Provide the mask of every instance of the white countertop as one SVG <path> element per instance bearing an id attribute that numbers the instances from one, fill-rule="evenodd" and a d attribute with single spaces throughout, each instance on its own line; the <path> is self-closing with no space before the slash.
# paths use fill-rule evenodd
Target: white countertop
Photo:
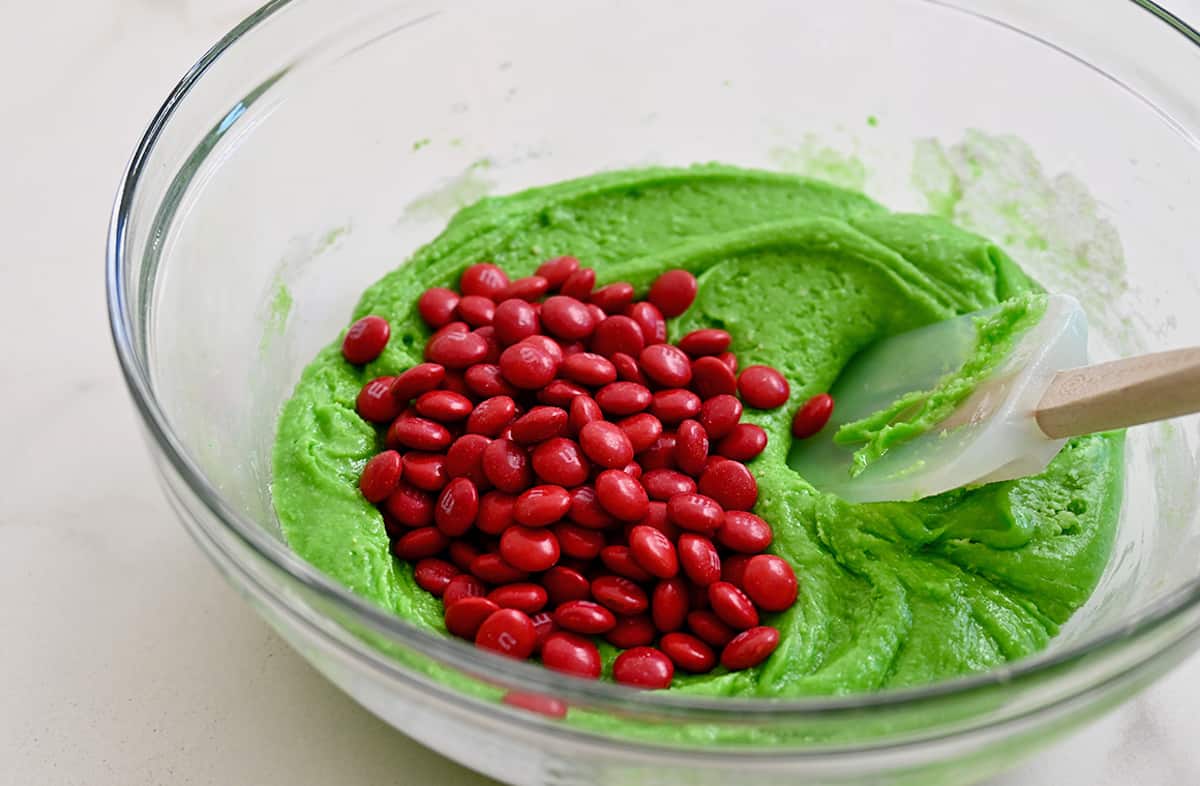
<path id="1" fill-rule="evenodd" d="M 5 374 L 0 389 L 0 476 L 6 479 L 0 511 L 0 784 L 298 784 L 484 784 L 489 782 L 425 750 L 369 715 L 325 681 L 260 621 L 192 545 L 159 491 L 111 350 L 104 310 L 101 269 L 108 210 L 120 172 L 147 120 L 179 76 L 207 46 L 257 4 L 252 0 L 70 0 L 66 3 L 19 3 L 6 8 L 4 46 L 0 48 L 0 209 L 8 238 L 0 265 L 0 313 Z M 1136 699 L 1000 779 L 993 786 L 1152 786 L 1200 783 L 1199 655 Z M 1200 19 L 1200 1 L 1170 3 Z"/>

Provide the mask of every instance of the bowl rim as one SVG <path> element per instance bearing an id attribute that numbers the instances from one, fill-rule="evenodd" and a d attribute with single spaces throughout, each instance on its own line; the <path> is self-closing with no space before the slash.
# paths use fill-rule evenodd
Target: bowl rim
<path id="1" fill-rule="evenodd" d="M 314 567 L 227 504 L 191 456 L 155 396 L 149 373 L 138 356 L 134 313 L 129 307 L 124 284 L 128 268 L 127 232 L 138 188 L 160 136 L 190 92 L 211 68 L 238 41 L 280 11 L 303 0 L 270 0 L 226 33 L 181 78 L 154 115 L 137 144 L 120 179 L 107 233 L 105 274 L 107 309 L 113 341 L 122 373 L 145 428 L 183 482 L 238 541 L 310 591 L 350 614 L 356 622 L 438 661 L 472 672 L 484 670 L 516 683 L 521 690 L 583 700 L 595 704 L 650 710 L 660 714 L 702 712 L 712 715 L 778 719 L 782 715 L 828 715 L 876 709 L 915 707 L 932 699 L 968 696 L 984 690 L 1029 681 L 1154 631 L 1200 603 L 1200 575 L 1145 608 L 1139 619 L 1087 638 L 1052 654 L 1041 653 L 983 672 L 923 685 L 848 695 L 795 698 L 709 698 L 663 692 L 640 691 L 611 683 L 570 678 L 526 662 L 517 662 L 429 632 L 355 594 Z M 1153 16 L 1200 48 L 1200 32 L 1152 0 L 1123 0 Z M 994 23 L 1009 25 L 948 0 L 921 0 Z M 401 668 L 369 647 L 355 646 L 355 653 L 394 668 Z M 1200 618 L 1178 636 L 1200 631 Z M 1010 28 L 1043 44 L 1058 47 L 1017 28 Z M 1071 695 L 1085 694 L 1095 684 L 1080 685 Z M 290 608 L 292 604 L 277 595 L 276 600 Z M 631 739 L 630 744 L 655 744 Z"/>

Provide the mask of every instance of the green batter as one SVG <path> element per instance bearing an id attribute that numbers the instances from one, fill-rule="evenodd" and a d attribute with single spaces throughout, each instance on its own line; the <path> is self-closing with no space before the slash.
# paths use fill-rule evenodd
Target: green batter
<path id="1" fill-rule="evenodd" d="M 693 308 L 669 325 L 672 339 L 701 326 L 727 329 L 742 364 L 766 363 L 780 369 L 791 383 L 791 402 L 774 412 L 748 410 L 744 419 L 760 424 L 771 437 L 766 451 L 750 465 L 761 489 L 756 511 L 775 526 L 772 551 L 791 562 L 800 581 L 799 599 L 792 609 L 764 620 L 783 633 L 779 649 L 760 667 L 740 672 L 677 677 L 672 690 L 719 695 L 787 696 L 853 693 L 923 683 L 987 669 L 1039 650 L 1089 597 L 1109 557 L 1120 506 L 1122 443 L 1118 434 L 1073 439 L 1042 475 L 907 503 L 852 505 L 814 489 L 787 466 L 790 414 L 808 397 L 828 389 L 852 355 L 879 338 L 1035 291 L 1038 287 L 997 247 L 936 217 L 893 214 L 862 195 L 795 176 L 712 165 L 685 169 L 648 169 L 602 174 L 479 202 L 456 215 L 442 235 L 365 292 L 354 316 L 377 314 L 390 320 L 394 333 L 384 355 L 363 369 L 349 365 L 334 341 L 309 365 L 281 416 L 274 458 L 274 498 L 284 534 L 297 553 L 355 591 L 424 628 L 443 633 L 441 602 L 416 586 L 409 567 L 391 557 L 381 516 L 358 492 L 357 479 L 364 462 L 380 448 L 376 431 L 355 413 L 355 397 L 365 380 L 418 364 L 428 332 L 414 310 L 417 297 L 428 286 L 453 286 L 466 265 L 492 260 L 513 276 L 527 275 L 546 258 L 570 253 L 596 269 L 601 283 L 627 279 L 642 291 L 665 268 L 684 267 L 699 275 L 700 290 Z"/>

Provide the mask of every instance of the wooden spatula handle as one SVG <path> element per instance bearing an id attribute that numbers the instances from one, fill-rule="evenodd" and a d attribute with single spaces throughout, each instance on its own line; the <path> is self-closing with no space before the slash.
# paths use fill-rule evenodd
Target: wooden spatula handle
<path id="1" fill-rule="evenodd" d="M 1061 438 L 1126 427 L 1170 418 L 1200 411 L 1200 346 L 1141 356 L 1060 372 L 1055 376 L 1041 400 L 1035 413 L 1040 429 L 1050 438 Z"/>

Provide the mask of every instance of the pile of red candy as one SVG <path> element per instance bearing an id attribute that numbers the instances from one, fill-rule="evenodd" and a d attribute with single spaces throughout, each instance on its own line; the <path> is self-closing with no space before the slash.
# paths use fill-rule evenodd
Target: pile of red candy
<path id="1" fill-rule="evenodd" d="M 535 275 L 511 281 L 495 264 L 477 263 L 463 272 L 458 291 L 434 287 L 419 297 L 419 314 L 435 331 L 425 346 L 426 361 L 396 376 L 373 379 L 363 387 L 356 403 L 362 417 L 386 429 L 386 450 L 371 458 L 361 474 L 360 491 L 383 512 L 395 556 L 413 563 L 416 583 L 444 601 L 446 629 L 487 649 L 522 659 L 537 655 L 546 667 L 582 677 L 599 678 L 602 661 L 593 637 L 600 636 L 622 650 L 611 670 L 616 682 L 647 688 L 669 687 L 676 668 L 689 673 L 750 668 L 762 662 L 779 644 L 779 632 L 760 624 L 760 613 L 785 611 L 797 598 L 797 580 L 787 561 L 763 552 L 773 539 L 770 525 L 752 512 L 759 490 L 746 464 L 765 448 L 768 435 L 757 425 L 739 422 L 744 406 L 776 408 L 788 401 L 789 384 L 775 368 L 753 365 L 739 373 L 729 334 L 719 329 L 696 330 L 669 344 L 665 319 L 683 313 L 696 297 L 697 281 L 687 270 L 670 270 L 655 280 L 646 300 L 635 302 L 633 285 L 618 282 L 594 289 L 595 273 L 570 256 L 544 262 Z M 379 356 L 391 335 L 387 321 L 372 315 L 355 322 L 344 339 L 343 354 L 353 364 L 367 363 Z M 810 430 L 825 406 L 813 400 L 797 414 L 796 430 Z"/>

